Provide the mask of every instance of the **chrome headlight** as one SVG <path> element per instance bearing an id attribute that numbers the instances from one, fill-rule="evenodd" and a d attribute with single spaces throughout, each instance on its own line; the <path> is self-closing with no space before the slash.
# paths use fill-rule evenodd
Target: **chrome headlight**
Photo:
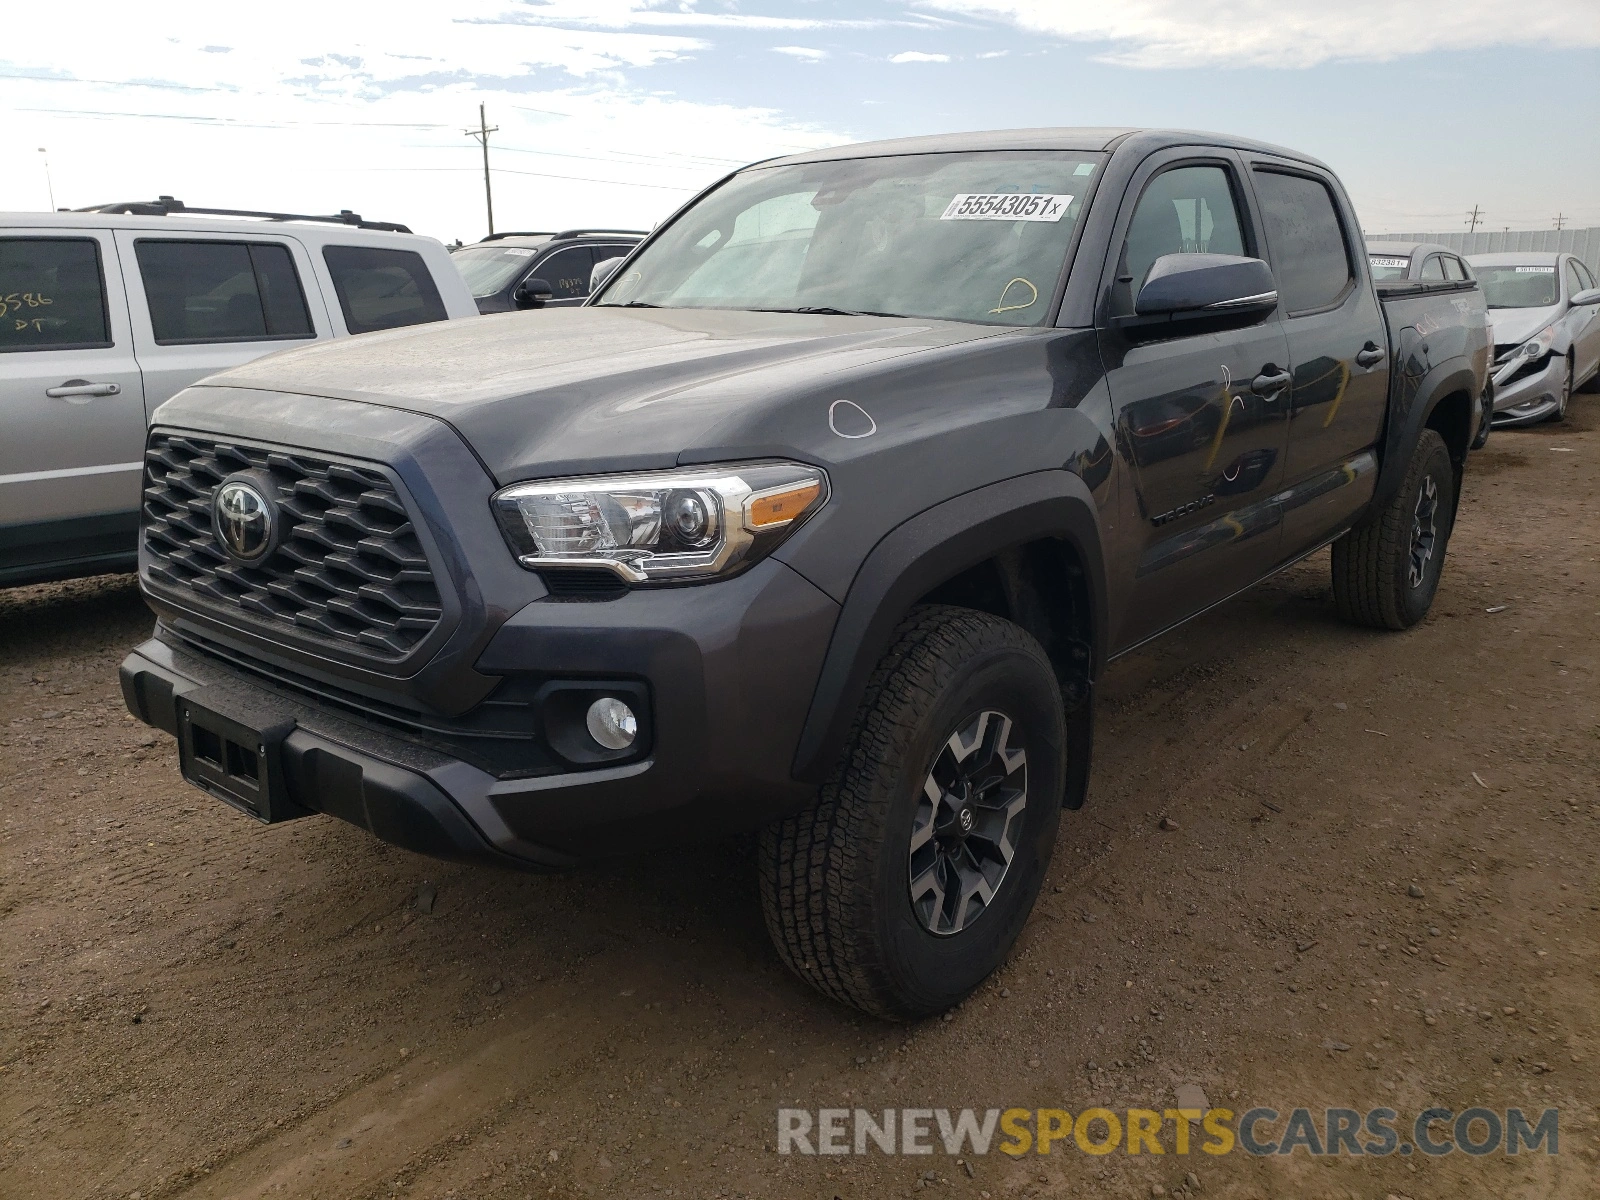
<path id="1" fill-rule="evenodd" d="M 496 493 L 492 503 L 503 532 L 521 564 L 531 569 L 604 568 L 630 583 L 682 581 L 724 576 L 766 555 L 828 499 L 828 480 L 822 469 L 794 463 L 780 462 L 697 467 L 624 476 L 597 476 L 512 485 Z"/>
<path id="2" fill-rule="evenodd" d="M 1508 352 L 1500 357 L 1498 363 L 1506 363 L 1517 357 L 1522 357 L 1531 361 L 1542 357 L 1550 353 L 1556 336 L 1556 328 L 1553 322 L 1513 351 Z"/>

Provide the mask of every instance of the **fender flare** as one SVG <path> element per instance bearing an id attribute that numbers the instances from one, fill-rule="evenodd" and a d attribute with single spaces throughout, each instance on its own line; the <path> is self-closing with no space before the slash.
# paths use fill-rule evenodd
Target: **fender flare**
<path id="1" fill-rule="evenodd" d="M 1422 430 L 1442 399 L 1457 392 L 1465 393 L 1474 416 L 1480 411 L 1481 387 L 1469 360 L 1457 356 L 1436 365 L 1419 380 L 1405 406 L 1395 403 L 1386 433 L 1378 480 L 1368 510 L 1371 515 L 1381 512 L 1393 498 L 1402 483 Z M 1477 430 L 1469 430 L 1469 448 Z M 1458 483 L 1461 464 L 1457 464 Z"/>
<path id="2" fill-rule="evenodd" d="M 841 752 L 872 672 L 888 648 L 895 629 L 918 599 L 945 581 L 1007 549 L 1044 538 L 1059 538 L 1074 547 L 1087 576 L 1093 634 L 1089 676 L 1096 678 L 1105 659 L 1106 617 L 1106 579 L 1097 506 L 1084 480 L 1068 471 L 1056 469 L 1028 474 L 978 489 L 934 506 L 894 528 L 876 544 L 855 575 L 834 628 L 797 747 L 792 775 L 802 783 L 823 783 Z"/>

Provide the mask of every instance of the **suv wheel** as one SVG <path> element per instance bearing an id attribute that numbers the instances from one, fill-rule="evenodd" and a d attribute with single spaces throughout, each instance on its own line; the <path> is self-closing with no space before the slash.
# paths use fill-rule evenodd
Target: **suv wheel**
<path id="1" fill-rule="evenodd" d="M 1383 511 L 1337 540 L 1332 546 L 1332 570 L 1335 600 L 1341 616 L 1353 623 L 1394 630 L 1409 628 L 1426 616 L 1436 592 L 1455 515 L 1455 475 L 1447 447 L 1436 430 L 1423 429 L 1402 486 Z"/>
<path id="2" fill-rule="evenodd" d="M 789 967 L 824 994 L 878 1016 L 906 1020 L 941 1012 L 968 994 L 1004 959 L 1031 911 L 1047 870 L 1058 828 L 1065 774 L 1065 720 L 1059 684 L 1042 647 L 1020 627 L 991 615 L 956 607 L 930 606 L 913 610 L 874 673 L 839 765 L 812 807 L 766 830 L 759 853 L 764 912 L 775 945 Z"/>

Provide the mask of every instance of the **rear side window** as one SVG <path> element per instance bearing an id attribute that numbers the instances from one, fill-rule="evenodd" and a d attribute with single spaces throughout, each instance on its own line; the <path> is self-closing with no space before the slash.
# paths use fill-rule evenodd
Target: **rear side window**
<path id="1" fill-rule="evenodd" d="M 1445 279 L 1443 260 L 1437 254 L 1427 257 L 1419 274 L 1420 279 L 1430 281 L 1441 281 Z"/>
<path id="2" fill-rule="evenodd" d="M 1464 281 L 1470 277 L 1462 261 L 1454 256 L 1444 256 L 1446 277 L 1451 280 Z"/>
<path id="3" fill-rule="evenodd" d="M 97 240 L 85 238 L 0 238 L 0 352 L 35 350 L 100 348 L 110 346 L 104 281 Z"/>
<path id="4" fill-rule="evenodd" d="M 446 309 L 422 257 L 416 252 L 381 248 L 331 245 L 324 248 L 323 255 L 334 284 L 348 330 L 352 335 L 447 319 Z"/>
<path id="5" fill-rule="evenodd" d="M 314 336 L 305 300 L 289 249 L 281 243 L 168 240 L 141 238 L 134 243 L 156 344 L 173 345 L 309 338 Z"/>
<path id="6" fill-rule="evenodd" d="M 565 248 L 553 253 L 536 268 L 533 276 L 545 280 L 551 287 L 554 299 L 569 299 L 587 297 L 589 290 L 590 275 L 594 264 L 593 251 L 587 246 Z"/>
<path id="7" fill-rule="evenodd" d="M 1305 176 L 1257 169 L 1255 177 L 1280 295 L 1290 316 L 1333 306 L 1354 280 L 1345 238 L 1332 194 L 1322 181 Z"/>

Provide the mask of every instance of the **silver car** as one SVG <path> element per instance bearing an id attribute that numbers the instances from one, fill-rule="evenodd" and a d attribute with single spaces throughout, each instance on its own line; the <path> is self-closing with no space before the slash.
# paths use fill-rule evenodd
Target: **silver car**
<path id="1" fill-rule="evenodd" d="M 1509 252 L 1471 256 L 1468 260 L 1485 293 L 1494 332 L 1495 425 L 1517 425 L 1564 418 L 1571 393 L 1583 387 L 1600 372 L 1600 290 L 1588 265 L 1566 253 Z"/>

